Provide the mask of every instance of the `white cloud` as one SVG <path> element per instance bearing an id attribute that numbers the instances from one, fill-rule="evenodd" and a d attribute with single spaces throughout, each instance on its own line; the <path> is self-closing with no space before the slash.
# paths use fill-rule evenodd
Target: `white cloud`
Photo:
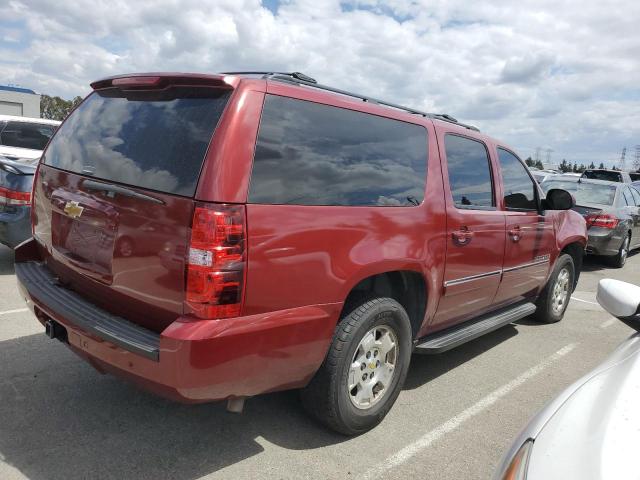
<path id="1" fill-rule="evenodd" d="M 323 0 L 282 0 L 276 15 L 257 0 L 180 0 L 131 1 L 119 0 L 10 0 L 0 6 L 0 18 L 10 20 L 5 29 L 0 19 L 0 67 L 0 83 L 17 83 L 43 92 L 70 97 L 88 92 L 89 81 L 122 72 L 175 70 L 212 72 L 238 69 L 303 71 L 324 83 L 432 111 L 447 112 L 508 142 L 525 157 L 534 153 L 537 146 L 554 149 L 554 158 L 588 162 L 614 159 L 625 144 L 630 149 L 640 142 L 639 104 L 640 100 L 640 37 L 637 33 L 640 3 L 627 1 L 560 3 L 549 0 L 476 2 L 457 0 Z"/>

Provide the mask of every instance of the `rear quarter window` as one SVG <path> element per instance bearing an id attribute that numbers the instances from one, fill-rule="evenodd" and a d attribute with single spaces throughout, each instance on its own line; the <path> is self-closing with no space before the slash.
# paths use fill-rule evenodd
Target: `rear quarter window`
<path id="1" fill-rule="evenodd" d="M 197 88 L 175 87 L 160 91 L 123 92 L 117 89 L 107 89 L 94 92 L 70 115 L 53 138 L 45 154 L 44 164 L 68 171 L 106 180 L 189 197 L 194 194 L 203 160 L 213 133 L 229 97 L 228 91 L 211 88 Z"/>
<path id="2" fill-rule="evenodd" d="M 427 130 L 422 126 L 359 112 L 286 97 L 268 95 L 265 101 L 255 153 L 249 196 L 249 203 L 275 204 L 375 206 L 413 206 L 422 202 L 425 188 L 427 159 Z"/>

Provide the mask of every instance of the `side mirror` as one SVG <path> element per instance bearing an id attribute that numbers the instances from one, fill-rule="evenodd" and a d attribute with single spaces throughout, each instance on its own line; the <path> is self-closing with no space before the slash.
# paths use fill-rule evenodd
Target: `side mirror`
<path id="1" fill-rule="evenodd" d="M 603 279 L 599 281 L 596 298 L 599 304 L 610 314 L 623 320 L 629 320 L 630 318 L 640 314 L 640 287 L 626 282 L 612 279 Z M 629 325 L 636 329 L 640 329 L 640 321 L 634 323 Z"/>
<path id="2" fill-rule="evenodd" d="M 551 189 L 546 193 L 545 205 L 545 209 L 554 210 L 569 210 L 575 206 L 575 202 L 574 198 L 568 191 L 561 189 Z"/>

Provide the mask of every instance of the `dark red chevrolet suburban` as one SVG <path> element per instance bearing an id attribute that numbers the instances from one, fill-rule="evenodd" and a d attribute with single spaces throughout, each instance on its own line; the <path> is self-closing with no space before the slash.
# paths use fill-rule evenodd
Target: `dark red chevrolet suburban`
<path id="1" fill-rule="evenodd" d="M 345 434 L 362 433 L 379 423 L 394 403 L 404 382 L 412 353 L 440 353 L 530 314 L 545 323 L 561 320 L 579 275 L 586 238 L 585 219 L 571 210 L 572 197 L 563 190 L 551 190 L 545 197 L 513 149 L 446 115 L 429 114 L 321 85 L 301 74 L 251 73 L 210 75 L 153 73 L 109 78 L 92 83 L 93 91 L 64 122 L 46 148 L 33 183 L 33 237 L 16 249 L 16 272 L 23 295 L 50 337 L 63 341 L 98 370 L 121 376 L 157 393 L 188 403 L 227 399 L 230 410 L 240 411 L 246 397 L 286 389 L 302 389 L 302 402 L 310 413 L 330 427 Z"/>

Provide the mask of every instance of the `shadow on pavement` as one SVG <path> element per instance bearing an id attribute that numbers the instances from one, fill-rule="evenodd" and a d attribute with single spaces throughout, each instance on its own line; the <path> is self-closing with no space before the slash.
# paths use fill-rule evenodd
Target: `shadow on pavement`
<path id="1" fill-rule="evenodd" d="M 0 245 L 0 275 L 10 275 L 14 274 L 14 253 L 12 249 L 3 245 Z"/>
<path id="2" fill-rule="evenodd" d="M 490 333 L 482 336 L 462 346 L 440 354 L 434 355 L 427 355 L 415 354 L 412 356 L 411 363 L 404 387 L 405 390 L 411 390 L 419 387 L 467 362 L 518 334 L 517 329 L 512 325 L 508 325 Z"/>
<path id="3" fill-rule="evenodd" d="M 115 378 L 99 374 L 63 346 L 38 334 L 0 343 L 0 458 L 32 480 L 104 478 L 149 479 L 168 478 L 186 480 L 201 477 L 260 453 L 264 450 L 256 437 L 290 450 L 313 449 L 342 442 L 347 438 L 332 433 L 312 422 L 301 409 L 296 391 L 260 396 L 248 400 L 243 415 L 227 414 L 223 404 L 179 405 L 148 394 Z"/>

